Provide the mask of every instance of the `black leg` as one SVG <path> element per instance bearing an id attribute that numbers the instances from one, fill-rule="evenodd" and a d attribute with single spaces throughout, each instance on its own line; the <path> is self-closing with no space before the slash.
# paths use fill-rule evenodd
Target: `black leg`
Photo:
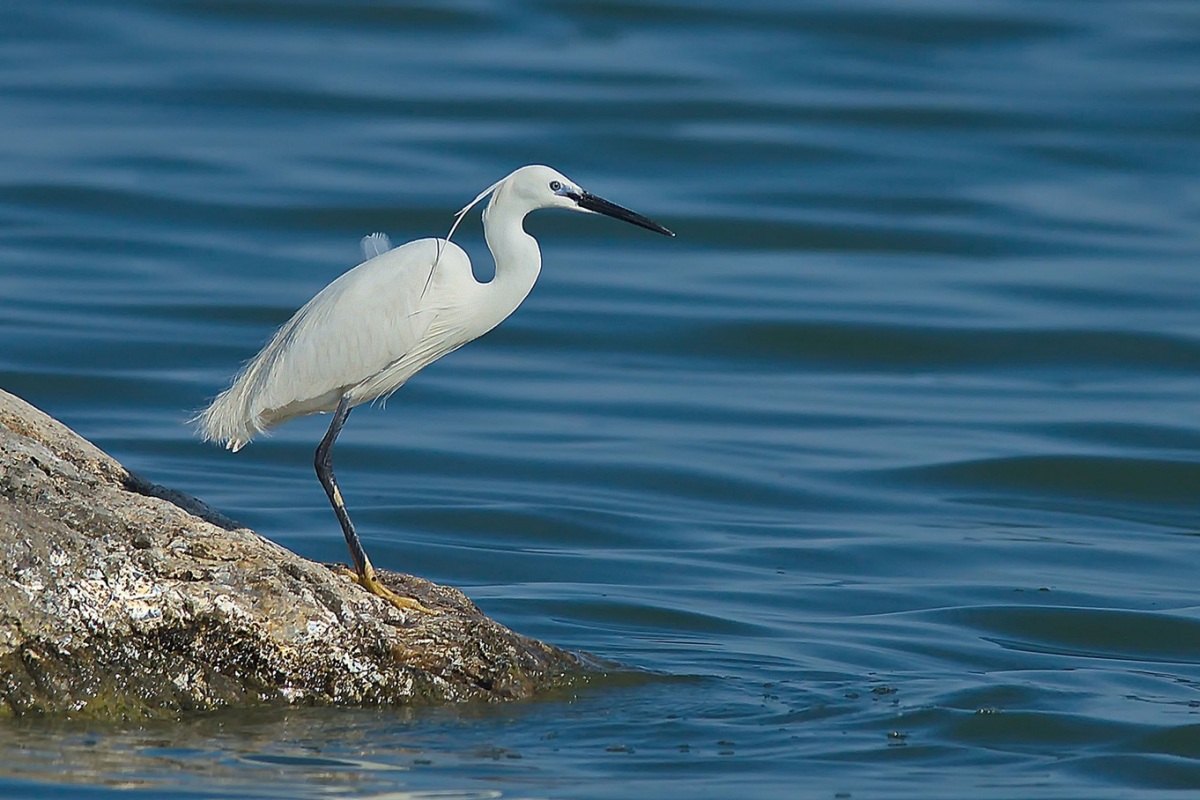
<path id="1" fill-rule="evenodd" d="M 315 467 L 317 475 L 327 494 L 340 523 L 357 573 L 361 579 L 373 579 L 373 571 L 346 508 L 332 468 L 332 448 L 351 410 L 347 398 L 343 397 L 338 404 L 327 432 L 315 452 Z"/>
<path id="2" fill-rule="evenodd" d="M 355 568 L 355 580 L 370 592 L 388 601 L 400 609 L 418 611 L 424 613 L 433 613 L 415 599 L 398 595 L 380 582 L 377 578 L 347 511 L 332 468 L 332 448 L 351 410 L 348 400 L 344 395 L 336 408 L 327 432 L 316 450 L 314 462 L 317 475 L 328 496 L 343 531 Z"/>

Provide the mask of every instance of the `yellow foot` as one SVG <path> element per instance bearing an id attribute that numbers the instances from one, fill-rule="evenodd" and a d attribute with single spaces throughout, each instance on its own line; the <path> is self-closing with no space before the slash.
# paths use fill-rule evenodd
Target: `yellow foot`
<path id="1" fill-rule="evenodd" d="M 381 583 L 374 575 L 372 570 L 368 576 L 362 576 L 352 570 L 343 567 L 339 571 L 371 593 L 387 601 L 401 610 L 411 610 L 426 614 L 435 614 L 436 612 L 426 607 L 414 598 L 400 595 Z"/>

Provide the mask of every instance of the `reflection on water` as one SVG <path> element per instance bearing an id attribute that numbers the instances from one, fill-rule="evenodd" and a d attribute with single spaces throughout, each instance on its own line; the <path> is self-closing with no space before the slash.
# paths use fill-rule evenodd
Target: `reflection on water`
<path id="1" fill-rule="evenodd" d="M 199 796 L 763 797 L 1125 797 L 1200 786 L 1200 655 L 1196 651 L 1198 377 L 1197 193 L 1200 5 L 1182 2 L 1060 4 L 824 2 L 542 4 L 194 3 L 9 3 L 0 66 L 0 384 L 58 416 L 151 479 L 192 493 L 303 555 L 342 560 L 345 547 L 309 464 L 324 421 L 299 420 L 235 456 L 198 443 L 183 424 L 299 305 L 356 260 L 359 236 L 380 229 L 398 241 L 445 232 L 455 209 L 520 163 L 545 162 L 679 232 L 669 243 L 607 222 L 546 213 L 530 219 L 546 264 L 530 300 L 492 335 L 432 366 L 381 410 L 360 410 L 338 444 L 342 484 L 375 561 L 462 588 L 514 629 L 633 667 L 566 696 L 496 708 L 228 712 L 171 726 L 107 728 L 33 719 L 0 726 L 0 793 L 110 797 L 126 787 Z M 456 236 L 488 274 L 477 216 Z"/>

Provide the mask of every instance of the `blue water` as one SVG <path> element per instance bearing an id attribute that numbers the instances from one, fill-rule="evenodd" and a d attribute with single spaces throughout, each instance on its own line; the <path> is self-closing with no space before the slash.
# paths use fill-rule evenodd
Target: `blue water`
<path id="1" fill-rule="evenodd" d="M 1191 0 L 1071 3 L 856 0 L 729 2 L 157 2 L 10 2 L 0 19 L 0 385 L 56 415 L 149 479 L 192 493 L 309 559 L 346 560 L 343 541 L 310 465 L 325 420 L 299 420 L 235 456 L 197 441 L 184 423 L 302 302 L 357 260 L 359 236 L 380 229 L 399 241 L 446 232 L 454 211 L 519 164 L 540 161 L 678 231 L 675 241 L 600 218 L 544 212 L 530 218 L 546 267 L 527 303 L 495 332 L 427 369 L 381 409 L 356 410 L 339 442 L 339 478 L 375 564 L 455 585 L 512 628 L 629 666 L 537 703 L 437 709 L 231 711 L 172 725 L 102 725 L 30 719 L 0 724 L 0 796 L 313 796 L 568 798 L 1146 798 L 1200 790 L 1200 52 L 1200 5 Z M 491 265 L 474 215 L 457 236 L 486 278 Z"/>

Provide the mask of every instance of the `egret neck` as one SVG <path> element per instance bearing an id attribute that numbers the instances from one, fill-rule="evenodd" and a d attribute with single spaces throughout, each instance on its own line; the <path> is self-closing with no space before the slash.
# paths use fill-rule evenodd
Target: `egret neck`
<path id="1" fill-rule="evenodd" d="M 508 187 L 502 187 L 493 196 L 485 210 L 483 219 L 484 236 L 495 263 L 494 277 L 487 285 L 487 308 L 481 315 L 488 331 L 512 314 L 531 291 L 540 273 L 542 262 L 538 242 L 523 229 L 523 219 L 533 209 L 522 203 L 497 203 L 497 197 Z"/>

